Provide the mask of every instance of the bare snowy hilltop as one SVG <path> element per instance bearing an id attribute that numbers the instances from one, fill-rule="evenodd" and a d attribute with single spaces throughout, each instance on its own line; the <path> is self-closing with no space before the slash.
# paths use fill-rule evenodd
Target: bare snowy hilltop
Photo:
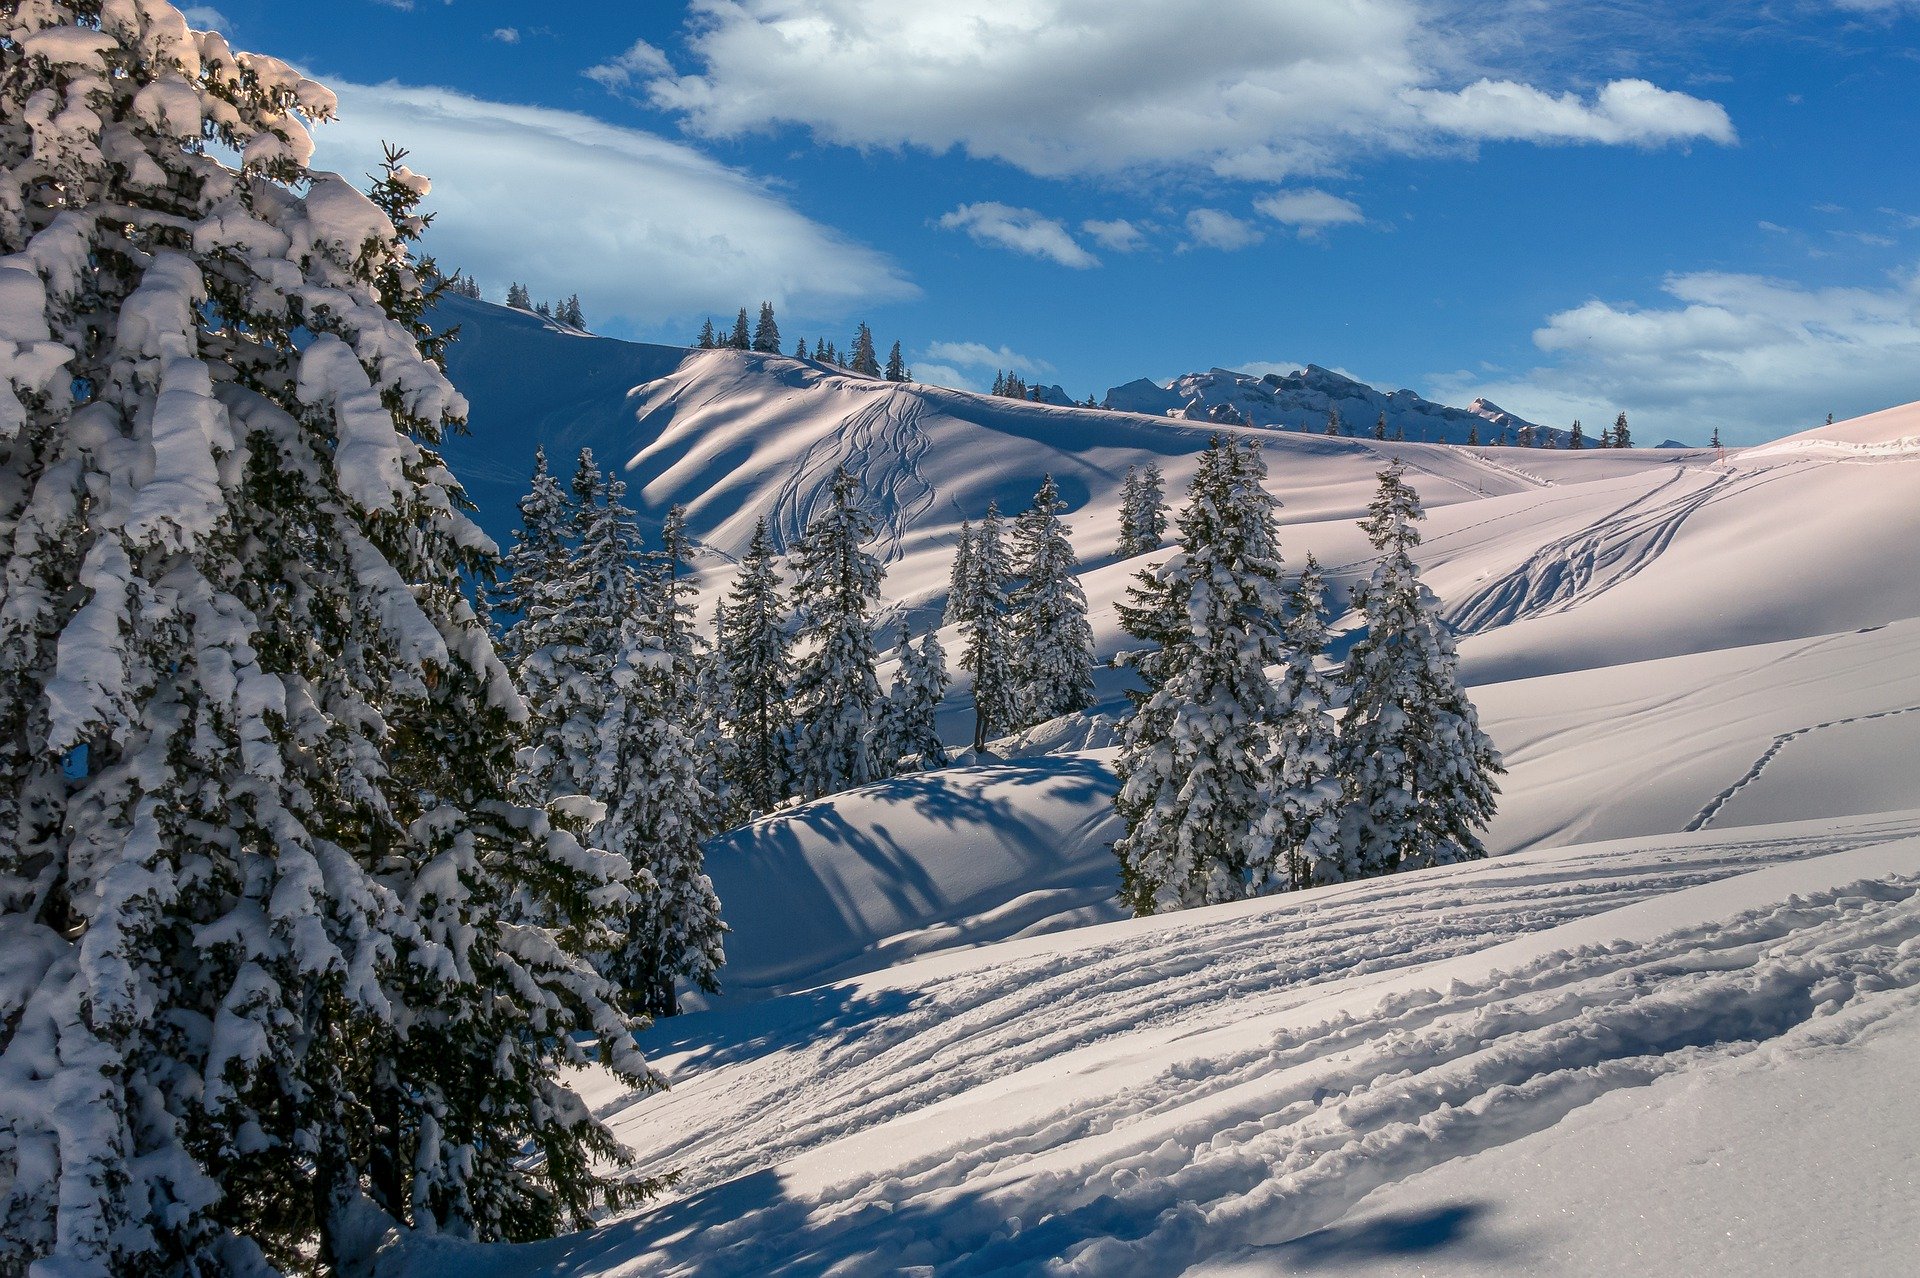
<path id="1" fill-rule="evenodd" d="M 1133 645 L 1115 610 L 1146 557 L 1117 554 L 1127 468 L 1157 463 L 1176 502 L 1215 431 L 1261 441 L 1287 563 L 1315 556 L 1329 578 L 1335 655 L 1354 638 L 1345 598 L 1374 555 L 1358 528 L 1380 469 L 1399 459 L 1429 512 L 1415 556 L 1458 642 L 1462 673 L 1507 769 L 1486 860 L 1137 920 L 1116 899 L 1113 721 L 1127 710 L 1122 672 L 1100 666 L 1093 705 L 930 772 L 876 783 L 766 816 L 709 844 L 706 863 L 731 928 L 721 990 L 640 1035 L 671 1090 L 643 1096 L 589 1072 L 578 1083 L 649 1173 L 679 1173 L 665 1196 L 590 1233 L 519 1247 L 414 1243 L 393 1262 L 405 1274 L 1017 1274 L 1896 1272 L 1919 1256 L 1920 1111 L 1907 1101 L 1920 1027 L 1920 406 L 1902 407 L 1741 451 L 1466 447 L 1463 417 L 1498 431 L 1498 411 L 1399 402 L 1451 443 L 1371 438 L 1382 396 L 1320 370 L 1268 381 L 1226 374 L 1115 389 L 1106 408 L 1070 408 L 881 380 L 785 356 L 625 344 L 456 298 L 450 375 L 472 402 L 472 431 L 446 451 L 494 535 L 506 538 L 538 443 L 560 464 L 587 446 L 621 478 L 649 528 L 684 505 L 702 616 L 734 579 L 760 517 L 785 551 L 848 469 L 873 520 L 891 618 L 939 626 L 957 537 L 989 504 L 1019 511 L 1048 474 L 1060 487 L 1100 662 Z M 969 740 L 972 691 L 957 677 L 940 717 L 950 747 Z M 1321 433 L 1327 406 L 1308 392 L 1365 417 L 1358 438 Z M 1215 402 L 1237 405 L 1246 426 L 1188 420 Z"/>

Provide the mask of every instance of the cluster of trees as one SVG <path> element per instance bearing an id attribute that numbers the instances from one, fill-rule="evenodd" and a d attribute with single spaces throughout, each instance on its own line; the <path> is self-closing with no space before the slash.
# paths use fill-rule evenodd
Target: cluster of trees
<path id="1" fill-rule="evenodd" d="M 983 750 L 988 740 L 1092 705 L 1093 646 L 1085 596 L 1076 572 L 1078 562 L 1061 515 L 1066 507 L 1050 474 L 1044 479 L 1030 506 L 1015 518 L 1009 539 L 997 503 L 990 502 L 977 528 L 964 521 L 951 572 L 947 620 L 959 624 L 966 639 L 961 665 L 971 675 L 975 715 L 974 748 Z"/>
<path id="2" fill-rule="evenodd" d="M 507 291 L 506 306 L 531 312 L 577 329 L 585 330 L 586 322 L 578 294 L 572 294 L 556 304 L 533 301 L 526 286 L 518 282 L 511 282 Z"/>
<path id="3" fill-rule="evenodd" d="M 911 368 L 905 363 L 900 342 L 894 342 L 883 365 L 869 326 L 861 322 L 846 352 L 824 339 L 817 339 L 810 352 L 805 338 L 798 339 L 791 353 L 793 357 L 845 368 L 852 372 L 896 382 L 912 381 Z M 783 341 L 772 304 L 763 301 L 760 305 L 758 320 L 750 326 L 747 308 L 739 309 L 731 331 L 721 334 L 710 318 L 704 322 L 694 344 L 700 349 L 723 348 L 771 354 L 781 354 Z"/>
<path id="4" fill-rule="evenodd" d="M 309 126 L 333 115 L 334 95 L 279 60 L 232 50 L 163 0 L 11 5 L 0 51 L 0 316 L 10 367 L 0 397 L 0 1273 L 73 1275 L 364 1272 L 396 1229 L 515 1241 L 579 1227 L 647 1186 L 616 1181 L 628 1154 L 561 1077 L 598 1061 L 636 1089 L 655 1085 L 616 991 L 591 960 L 618 947 L 636 898 L 628 860 L 587 840 L 588 811 L 528 800 L 515 781 L 528 713 L 466 584 L 493 576 L 495 557 L 438 448 L 465 408 L 440 366 L 446 338 L 425 326 L 437 276 L 413 253 L 429 183 L 390 149 L 368 196 L 336 175 L 308 170 Z"/>
<path id="5" fill-rule="evenodd" d="M 1143 571 L 1120 612 L 1128 632 L 1152 646 L 1128 658 L 1145 684 L 1123 726 L 1116 805 L 1127 825 L 1116 845 L 1124 899 L 1140 915 L 1484 856 L 1478 833 L 1493 813 L 1501 762 L 1459 684 L 1453 645 L 1411 557 L 1423 511 L 1398 462 L 1383 473 L 1364 528 L 1381 558 L 1352 596 L 1366 630 L 1335 677 L 1320 669 L 1327 638 L 1323 579 L 1312 556 L 1290 588 L 1285 581 L 1274 512 L 1257 443 L 1216 437 L 1204 455 L 1176 524 L 1181 554 Z"/>

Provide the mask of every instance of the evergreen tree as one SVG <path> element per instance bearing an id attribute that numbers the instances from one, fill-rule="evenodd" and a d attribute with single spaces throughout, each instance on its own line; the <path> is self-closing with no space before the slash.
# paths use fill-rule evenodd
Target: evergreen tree
<path id="1" fill-rule="evenodd" d="M 691 629 L 689 551 L 683 510 L 675 505 L 664 519 L 660 551 L 651 558 L 619 632 L 619 653 L 609 673 L 598 732 L 592 796 L 606 806 L 597 841 L 629 861 L 633 896 L 620 943 L 609 951 L 603 965 L 607 977 L 623 991 L 629 1011 L 650 1017 L 677 1013 L 676 981 L 683 979 L 714 993 L 723 956 L 720 905 L 704 870 L 702 842 L 713 833 L 714 796 L 703 784 L 698 738 L 706 711 L 698 694 L 700 665 Z M 606 485 L 617 501 L 616 480 Z"/>
<path id="2" fill-rule="evenodd" d="M 515 681 L 524 688 L 525 664 L 529 655 L 543 646 L 539 631 L 562 601 L 563 580 L 568 564 L 572 516 L 568 495 L 550 471 L 544 447 L 536 447 L 534 470 L 529 490 L 518 503 L 522 527 L 513 534 L 513 543 L 503 562 L 505 577 L 495 591 L 495 609 L 513 618 L 500 639 L 498 654 Z"/>
<path id="3" fill-rule="evenodd" d="M 1417 494 L 1403 479 L 1404 464 L 1397 462 L 1381 473 L 1379 490 L 1361 527 L 1381 556 L 1369 579 L 1354 588 L 1354 603 L 1367 629 L 1350 651 L 1344 673 L 1348 707 L 1339 738 L 1336 769 L 1344 783 L 1342 843 L 1353 855 L 1359 873 L 1366 876 L 1478 858 L 1485 854 L 1477 835 L 1494 813 L 1501 764 L 1459 682 L 1454 646 L 1410 555 L 1421 539 L 1415 524 L 1424 516 Z"/>
<path id="4" fill-rule="evenodd" d="M 583 310 L 578 294 L 571 294 L 559 305 L 557 317 L 560 322 L 575 328 L 584 330 L 586 326 Z"/>
<path id="5" fill-rule="evenodd" d="M 1122 899 L 1139 914 L 1240 898 L 1285 885 L 1285 867 L 1274 864 L 1267 815 L 1277 793 L 1271 737 L 1284 714 L 1280 691 L 1265 670 L 1288 657 L 1283 632 L 1285 603 L 1273 500 L 1267 492 L 1257 445 L 1216 436 L 1203 456 L 1177 524 L 1183 553 L 1149 574 L 1135 604 L 1121 613 L 1131 633 L 1161 646 L 1144 668 L 1150 686 L 1121 727 L 1120 788 L 1114 801 L 1128 828 L 1113 847 L 1121 863 Z"/>
<path id="6" fill-rule="evenodd" d="M 1536 447 L 1536 431 L 1532 425 L 1523 425 L 1518 430 L 1516 436 L 1516 446 L 1524 448 Z"/>
<path id="7" fill-rule="evenodd" d="M 1016 518 L 1013 534 L 1014 571 L 1022 581 L 1011 597 L 1015 702 L 1020 726 L 1028 726 L 1087 708 L 1093 703 L 1093 643 L 1084 591 L 1076 574 L 1078 563 L 1060 514 L 1066 507 L 1051 476 L 1047 474 L 1029 509 Z"/>
<path id="8" fill-rule="evenodd" d="M 1571 450 L 1583 450 L 1586 444 L 1583 425 L 1577 418 L 1572 424 L 1569 430 L 1567 447 Z"/>
<path id="9" fill-rule="evenodd" d="M 1466 442 L 1468 446 L 1478 446 L 1480 442 L 1477 422 L 1469 425 L 1469 430 Z"/>
<path id="10" fill-rule="evenodd" d="M 878 601 L 883 570 L 878 560 L 864 548 L 875 532 L 872 519 L 858 504 L 858 480 L 842 467 L 833 480 L 830 505 L 810 522 L 795 549 L 794 568 L 800 639 L 808 646 L 796 663 L 791 699 L 795 716 L 790 765 L 796 792 L 809 799 L 865 784 L 878 774 L 867 746 L 877 724 L 882 696 L 876 676 L 872 613 Z"/>
<path id="11" fill-rule="evenodd" d="M 963 620 L 971 583 L 976 542 L 971 522 L 963 519 L 950 572 L 949 589 L 943 619 L 944 624 Z"/>
<path id="12" fill-rule="evenodd" d="M 549 319 L 553 319 L 553 313 L 550 304 L 545 301 L 541 301 L 536 303 L 533 309 L 535 314 L 543 318 Z"/>
<path id="13" fill-rule="evenodd" d="M 1001 396 L 1005 393 L 1006 379 L 1005 373 L 997 369 L 990 393 L 995 396 Z"/>
<path id="14" fill-rule="evenodd" d="M 0 1272 L 237 1275 L 361 1267 L 387 1225 L 495 1241 L 585 1225 L 610 1186 L 593 1167 L 621 1157 L 620 1146 L 555 1075 L 599 1055 L 633 1086 L 653 1081 L 585 951 L 606 940 L 626 894 L 623 866 L 506 792 L 523 706 L 462 583 L 489 583 L 497 564 L 438 448 L 466 411 L 439 364 L 446 337 L 427 328 L 432 264 L 412 256 L 428 184 L 390 151 L 369 199 L 336 175 L 308 171 L 309 126 L 333 115 L 333 95 L 276 59 L 231 51 L 162 0 L 11 5 L 0 51 L 0 255 L 10 376 L 0 389 L 0 1135 Z"/>
<path id="15" fill-rule="evenodd" d="M 1324 434 L 1331 436 L 1336 436 L 1340 433 L 1341 419 L 1337 407 L 1329 407 Z"/>
<path id="16" fill-rule="evenodd" d="M 734 747 L 729 778 L 741 816 L 771 812 L 790 793 L 784 749 L 791 723 L 787 693 L 791 677 L 786 605 L 765 518 L 760 519 L 729 595 L 720 644 L 731 694 Z"/>
<path id="17" fill-rule="evenodd" d="M 532 301 L 528 290 L 525 285 L 518 282 L 512 282 L 509 286 L 506 297 L 506 303 L 508 307 L 524 310 L 532 310 Z"/>
<path id="18" fill-rule="evenodd" d="M 843 366 L 840 353 L 834 344 L 828 342 L 824 358 L 826 363 L 835 366 Z"/>
<path id="19" fill-rule="evenodd" d="M 808 349 L 804 338 L 798 338 L 793 353 L 793 358 L 803 360 L 808 357 Z"/>
<path id="20" fill-rule="evenodd" d="M 1129 558 L 1152 551 L 1162 545 L 1167 525 L 1163 474 L 1156 463 L 1148 463 L 1143 469 L 1130 467 L 1122 488 L 1119 554 L 1121 558 Z"/>
<path id="21" fill-rule="evenodd" d="M 816 339 L 812 357 L 817 362 L 824 363 L 829 362 L 829 353 L 824 339 Z"/>
<path id="22" fill-rule="evenodd" d="M 747 310 L 743 306 L 738 312 L 727 343 L 728 347 L 735 350 L 745 351 L 751 349 L 751 343 Z"/>
<path id="23" fill-rule="evenodd" d="M 1712 431 L 1710 442 L 1709 446 L 1717 450 L 1722 448 L 1721 438 L 1719 429 L 1716 425 Z"/>
<path id="24" fill-rule="evenodd" d="M 1383 409 L 1377 419 L 1373 431 L 1373 439 L 1384 441 L 1387 437 L 1387 416 Z"/>
<path id="25" fill-rule="evenodd" d="M 752 349 L 758 352 L 773 354 L 780 354 L 781 338 L 771 302 L 762 301 L 752 340 Z"/>
<path id="26" fill-rule="evenodd" d="M 930 630 L 917 650 L 912 644 L 910 631 L 902 624 L 896 670 L 876 744 L 876 759 L 883 773 L 894 774 L 909 770 L 928 771 L 946 767 L 946 753 L 938 732 L 938 714 L 948 683 L 944 654 L 934 633 Z"/>
<path id="27" fill-rule="evenodd" d="M 1396 422 L 1392 435 L 1393 442 L 1405 442 L 1405 436 L 1404 423 Z"/>
<path id="28" fill-rule="evenodd" d="M 1327 624 L 1324 609 L 1324 580 L 1312 555 L 1290 596 L 1284 639 L 1288 659 L 1280 684 L 1282 711 L 1273 739 L 1276 800 L 1268 811 L 1261 836 L 1271 842 L 1274 882 L 1296 889 L 1358 877 L 1358 865 L 1340 840 L 1342 788 L 1334 769 L 1337 737 L 1332 711 L 1336 694 L 1317 665 L 1326 648 Z"/>
<path id="29" fill-rule="evenodd" d="M 1617 416 L 1612 433 L 1613 441 L 1612 446 L 1619 449 L 1632 448 L 1631 436 L 1626 414 L 1623 410 Z"/>
<path id="30" fill-rule="evenodd" d="M 875 378 L 881 375 L 881 369 L 872 335 L 868 325 L 863 322 L 857 328 L 849 362 L 850 371 Z"/>
<path id="31" fill-rule="evenodd" d="M 896 340 L 892 346 L 886 363 L 884 377 L 891 382 L 905 382 L 910 380 L 910 372 L 904 362 L 901 344 Z"/>
<path id="32" fill-rule="evenodd" d="M 704 321 L 697 339 L 697 348 L 702 349 L 714 349 L 716 342 L 716 338 L 713 324 L 710 317 Z"/>
<path id="33" fill-rule="evenodd" d="M 989 739 L 1012 728 L 1018 716 L 1017 689 L 1010 651 L 1008 584 L 1010 569 L 997 503 L 991 502 L 973 541 L 970 570 L 958 614 L 966 639 L 961 665 L 971 677 L 975 712 L 974 750 L 983 751 Z"/>

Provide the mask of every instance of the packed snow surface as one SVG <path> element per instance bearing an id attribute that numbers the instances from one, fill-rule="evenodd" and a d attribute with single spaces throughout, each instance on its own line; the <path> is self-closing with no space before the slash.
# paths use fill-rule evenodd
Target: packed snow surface
<path id="1" fill-rule="evenodd" d="M 668 1274 L 1096 1273 L 1141 1275 L 1301 1268 L 1316 1254 L 1386 1261 L 1409 1246 L 1468 1270 L 1494 1252 L 1514 1267 L 1621 1268 L 1620 1230 L 1635 1233 L 1636 1165 L 1604 1124 L 1622 1121 L 1681 1168 L 1694 1210 L 1662 1209 L 1668 1235 L 1637 1244 L 1747 1272 L 1786 1250 L 1808 1255 L 1805 1215 L 1740 1214 L 1746 1164 L 1704 1168 L 1700 1153 L 1781 1139 L 1771 1107 L 1720 1106 L 1708 1149 L 1679 1149 L 1664 1111 L 1692 1112 L 1705 1079 L 1732 1077 L 1747 1096 L 1787 1097 L 1852 1062 L 1885 1078 L 1899 1068 L 1888 1041 L 1913 1041 L 1920 1013 L 1920 812 L 1866 819 L 1559 849 L 986 947 L 725 1011 L 684 1016 L 646 1035 L 651 1058 L 673 1074 L 673 1091 L 639 1100 L 590 1086 L 591 1099 L 652 1168 L 682 1172 L 670 1201 L 593 1233 L 511 1250 L 417 1252 L 414 1272 Z M 1833 1270 L 1862 1271 L 1920 1245 L 1910 1206 L 1916 1147 L 1889 1139 L 1851 1167 L 1820 1253 Z M 1837 1123 L 1794 1122 L 1796 1177 L 1845 1163 L 1850 1142 L 1875 1120 L 1866 1096 L 1829 1098 Z M 1597 1170 L 1547 1192 L 1590 1203 L 1572 1223 L 1543 1218 L 1525 1167 L 1539 1162 L 1572 1170 L 1586 1157 Z"/>

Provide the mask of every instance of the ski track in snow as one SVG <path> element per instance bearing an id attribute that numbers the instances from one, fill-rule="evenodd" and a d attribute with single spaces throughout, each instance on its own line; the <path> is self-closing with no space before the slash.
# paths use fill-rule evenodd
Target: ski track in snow
<path id="1" fill-rule="evenodd" d="M 1736 795 L 1758 780 L 1767 768 L 1790 743 L 1811 734 L 1824 730 L 1906 714 L 1920 712 L 1920 705 L 1890 709 L 1817 723 L 1776 735 L 1772 741 L 1746 773 L 1732 785 L 1717 794 L 1684 828 L 1688 833 L 1707 829 L 1714 819 Z"/>
<path id="2" fill-rule="evenodd" d="M 1376 1185 L 1545 1127 L 1606 1090 L 1645 1084 L 1714 1050 L 1775 1037 L 1868 989 L 1920 985 L 1920 897 L 1913 882 L 1786 905 L 1738 924 L 1693 929 L 1651 946 L 1606 946 L 1549 955 L 1501 979 L 1391 1000 L 1378 1011 L 1277 1034 L 1267 1045 L 1182 1062 L 1182 1039 L 1305 1003 L 1326 983 L 1401 973 L 1652 898 L 1766 867 L 1920 832 L 1920 815 L 1859 822 L 1849 831 L 1619 846 L 1525 863 L 1495 861 L 1302 898 L 1077 947 L 986 963 L 896 989 L 832 986 L 753 1009 L 667 1024 L 681 1046 L 644 1040 L 656 1060 L 686 1051 L 687 1109 L 658 1112 L 655 1100 L 605 1109 L 651 1171 L 680 1167 L 687 1210 L 733 1183 L 981 1088 L 1074 1068 L 1069 1055 L 1126 1036 L 1159 1040 L 1156 1075 L 1099 1090 L 996 1132 L 942 1128 L 942 1139 L 883 1177 L 741 1206 L 741 1214 L 681 1235 L 674 1204 L 632 1218 L 631 1228 L 663 1231 L 644 1273 L 816 1273 L 833 1256 L 841 1274 L 883 1273 L 923 1264 L 943 1273 L 1032 1272 L 1040 1259 L 1078 1255 L 1071 1272 L 1168 1274 L 1208 1252 L 1283 1240 L 1329 1223 Z M 937 1243 L 913 1221 L 938 1213 Z"/>
<path id="3" fill-rule="evenodd" d="M 1446 618 L 1458 634 L 1476 634 L 1528 618 L 1562 611 L 1597 597 L 1635 577 L 1666 551 L 1689 517 L 1737 489 L 1750 490 L 1779 480 L 1794 462 L 1754 472 L 1707 472 L 1707 482 L 1662 499 L 1669 488 L 1687 483 L 1686 470 L 1576 531 L 1547 543 L 1513 571 L 1475 591 L 1446 609 Z"/>
<path id="4" fill-rule="evenodd" d="M 775 494 L 769 524 L 783 550 L 791 548 L 815 513 L 816 504 L 829 489 L 836 470 L 846 467 L 861 481 L 863 506 L 878 515 L 877 547 L 882 563 L 899 559 L 907 532 L 934 503 L 937 495 L 918 467 L 931 442 L 918 423 L 927 406 L 921 397 L 890 387 L 851 415 L 825 440 L 811 444 L 782 481 Z"/>

